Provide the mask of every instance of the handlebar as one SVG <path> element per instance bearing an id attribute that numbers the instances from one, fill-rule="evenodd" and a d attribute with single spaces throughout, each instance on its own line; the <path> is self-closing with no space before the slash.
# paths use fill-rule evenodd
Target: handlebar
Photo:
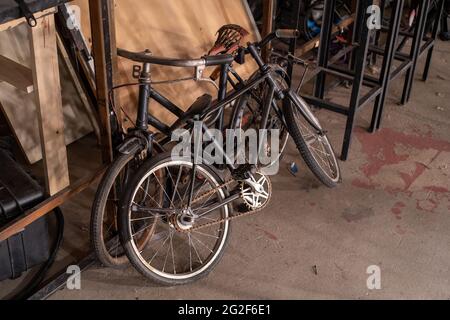
<path id="1" fill-rule="evenodd" d="M 279 29 L 274 32 L 268 35 L 260 42 L 255 45 L 260 48 L 261 48 L 265 46 L 269 43 L 276 39 L 292 39 L 297 38 L 300 34 L 298 30 L 294 29 Z"/>
<path id="2" fill-rule="evenodd" d="M 275 31 L 276 37 L 280 39 L 289 39 L 298 38 L 299 36 L 299 31 L 296 29 L 279 29 Z"/>
<path id="3" fill-rule="evenodd" d="M 144 63 L 148 63 L 158 65 L 187 68 L 207 66 L 215 66 L 227 64 L 231 64 L 235 58 L 231 55 L 205 56 L 199 59 L 186 59 L 168 58 L 153 56 L 148 52 L 132 52 L 122 49 L 118 48 L 117 52 L 118 56 L 137 62 Z"/>

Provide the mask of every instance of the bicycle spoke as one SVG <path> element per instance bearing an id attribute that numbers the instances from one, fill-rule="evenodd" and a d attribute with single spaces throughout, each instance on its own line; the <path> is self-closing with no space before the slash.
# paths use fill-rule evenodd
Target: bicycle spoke
<path id="1" fill-rule="evenodd" d="M 163 248 L 165 244 L 170 237 L 170 231 L 169 229 L 169 234 L 166 238 L 162 244 L 153 256 L 151 260 L 149 261 L 150 265 L 152 263 L 154 259 L 162 248 Z"/>
<path id="2" fill-rule="evenodd" d="M 167 263 L 167 261 L 170 251 L 170 247 L 171 249 L 170 243 L 168 246 L 167 252 L 166 254 L 164 263 L 162 271 L 165 272 L 165 268 Z M 169 231 L 169 239 L 171 243 L 172 240 L 172 233 L 173 232 Z"/>
<path id="3" fill-rule="evenodd" d="M 159 217 L 163 217 L 159 215 L 158 216 L 146 217 L 140 218 L 130 219 L 131 222 L 145 221 L 151 219 L 155 219 Z"/>
<path id="4" fill-rule="evenodd" d="M 147 191 L 148 190 L 145 190 L 141 185 L 140 188 L 157 206 L 159 205 L 157 201 L 155 200 L 154 199 Z"/>
<path id="5" fill-rule="evenodd" d="M 191 241 L 190 234 L 188 234 L 189 248 L 189 261 L 190 269 L 191 273 L 193 271 L 192 258 L 192 250 Z"/>
<path id="6" fill-rule="evenodd" d="M 156 179 L 156 180 L 160 186 L 162 190 L 167 198 L 168 199 L 170 200 L 171 199 L 162 185 L 158 177 L 154 174 L 153 175 Z M 171 202 L 171 206 L 174 207 L 175 207 L 172 201 Z"/>
<path id="7" fill-rule="evenodd" d="M 170 243 L 172 251 L 172 259 L 174 270 L 174 274 L 176 274 L 175 258 L 175 255 L 173 245 L 173 234 L 170 240 Z"/>
<path id="8" fill-rule="evenodd" d="M 203 263 L 202 259 L 201 259 L 197 249 L 196 249 L 195 245 L 192 240 L 192 236 L 190 233 L 189 236 L 192 246 L 193 247 L 198 259 L 201 264 L 203 264 Z"/>
<path id="9" fill-rule="evenodd" d="M 208 234 L 203 233 L 199 231 L 193 231 L 193 232 L 198 234 L 201 235 L 208 237 L 214 238 L 215 239 L 219 239 L 220 237 L 215 236 Z"/>
<path id="10" fill-rule="evenodd" d="M 195 240 L 196 240 L 206 248 L 210 253 L 214 253 L 214 251 L 210 249 L 210 248 L 197 238 L 192 235 L 190 236 Z"/>
<path id="11" fill-rule="evenodd" d="M 182 172 L 182 168 L 181 166 L 177 176 L 176 184 L 174 181 L 171 172 L 170 174 L 170 170 L 167 170 L 167 171 L 169 174 L 169 176 L 173 184 L 175 184 L 174 189 L 173 195 L 171 201 L 171 203 L 174 203 L 175 199 L 175 197 L 178 193 L 178 197 L 179 197 L 181 201 L 181 196 L 178 191 L 178 187 L 181 177 Z"/>

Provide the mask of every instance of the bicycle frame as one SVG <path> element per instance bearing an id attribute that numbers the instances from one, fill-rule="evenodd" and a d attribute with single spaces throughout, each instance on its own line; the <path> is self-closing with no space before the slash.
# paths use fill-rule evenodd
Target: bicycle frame
<path id="1" fill-rule="evenodd" d="M 189 120 L 184 111 L 151 86 L 150 71 L 150 64 L 145 63 L 141 75 L 139 82 L 140 85 L 136 126 L 137 130 L 147 131 L 150 124 L 169 138 L 172 132 L 177 128 L 173 126 L 168 126 L 150 114 L 148 110 L 151 99 L 155 100 L 158 104 L 181 120 Z M 261 79 L 255 84 L 253 83 L 244 85 L 243 79 L 238 79 L 240 85 L 244 87 L 227 96 L 227 84 L 230 83 L 236 88 L 236 85 L 229 76 L 231 66 L 226 64 L 221 67 L 221 71 L 219 83 L 218 99 L 212 108 L 207 109 L 201 116 L 204 120 L 210 113 L 220 111 L 227 105 L 237 99 L 265 79 Z M 223 130 L 224 126 L 223 113 L 222 111 L 215 128 Z"/>

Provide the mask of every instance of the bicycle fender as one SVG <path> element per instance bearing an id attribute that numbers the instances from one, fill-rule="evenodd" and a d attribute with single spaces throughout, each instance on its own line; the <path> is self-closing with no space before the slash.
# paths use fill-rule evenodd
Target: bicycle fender
<path id="1" fill-rule="evenodd" d="M 119 146 L 118 151 L 119 153 L 127 155 L 131 154 L 135 154 L 141 151 L 145 148 L 140 138 L 136 137 L 131 137 L 133 138 L 128 139 L 122 144 Z"/>
<path id="2" fill-rule="evenodd" d="M 314 115 L 311 110 L 307 102 L 305 101 L 291 90 L 287 91 L 287 95 L 290 101 L 298 108 L 301 113 L 310 124 L 318 131 L 324 134 L 324 130 L 318 120 Z"/>

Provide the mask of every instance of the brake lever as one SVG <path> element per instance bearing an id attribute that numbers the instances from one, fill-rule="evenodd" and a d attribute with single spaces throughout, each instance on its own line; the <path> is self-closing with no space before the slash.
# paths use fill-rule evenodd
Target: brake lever
<path id="1" fill-rule="evenodd" d="M 215 81 L 214 81 L 210 78 L 204 77 L 204 70 L 207 68 L 204 66 L 197 66 L 195 69 L 195 75 L 194 80 L 198 82 L 206 82 L 214 85 L 214 86 L 218 91 L 219 89 L 219 87 Z"/>
<path id="2" fill-rule="evenodd" d="M 289 53 L 288 56 L 290 58 L 293 60 L 294 60 L 295 63 L 300 64 L 306 67 L 307 68 L 309 67 L 309 63 L 304 60 L 294 56 L 293 54 Z"/>
<path id="3" fill-rule="evenodd" d="M 297 57 L 290 53 L 286 56 L 283 55 L 279 53 L 272 51 L 272 55 L 285 60 L 288 61 L 293 61 L 294 63 L 302 65 L 306 67 L 309 67 L 309 63 L 308 63 L 304 60 Z"/>

